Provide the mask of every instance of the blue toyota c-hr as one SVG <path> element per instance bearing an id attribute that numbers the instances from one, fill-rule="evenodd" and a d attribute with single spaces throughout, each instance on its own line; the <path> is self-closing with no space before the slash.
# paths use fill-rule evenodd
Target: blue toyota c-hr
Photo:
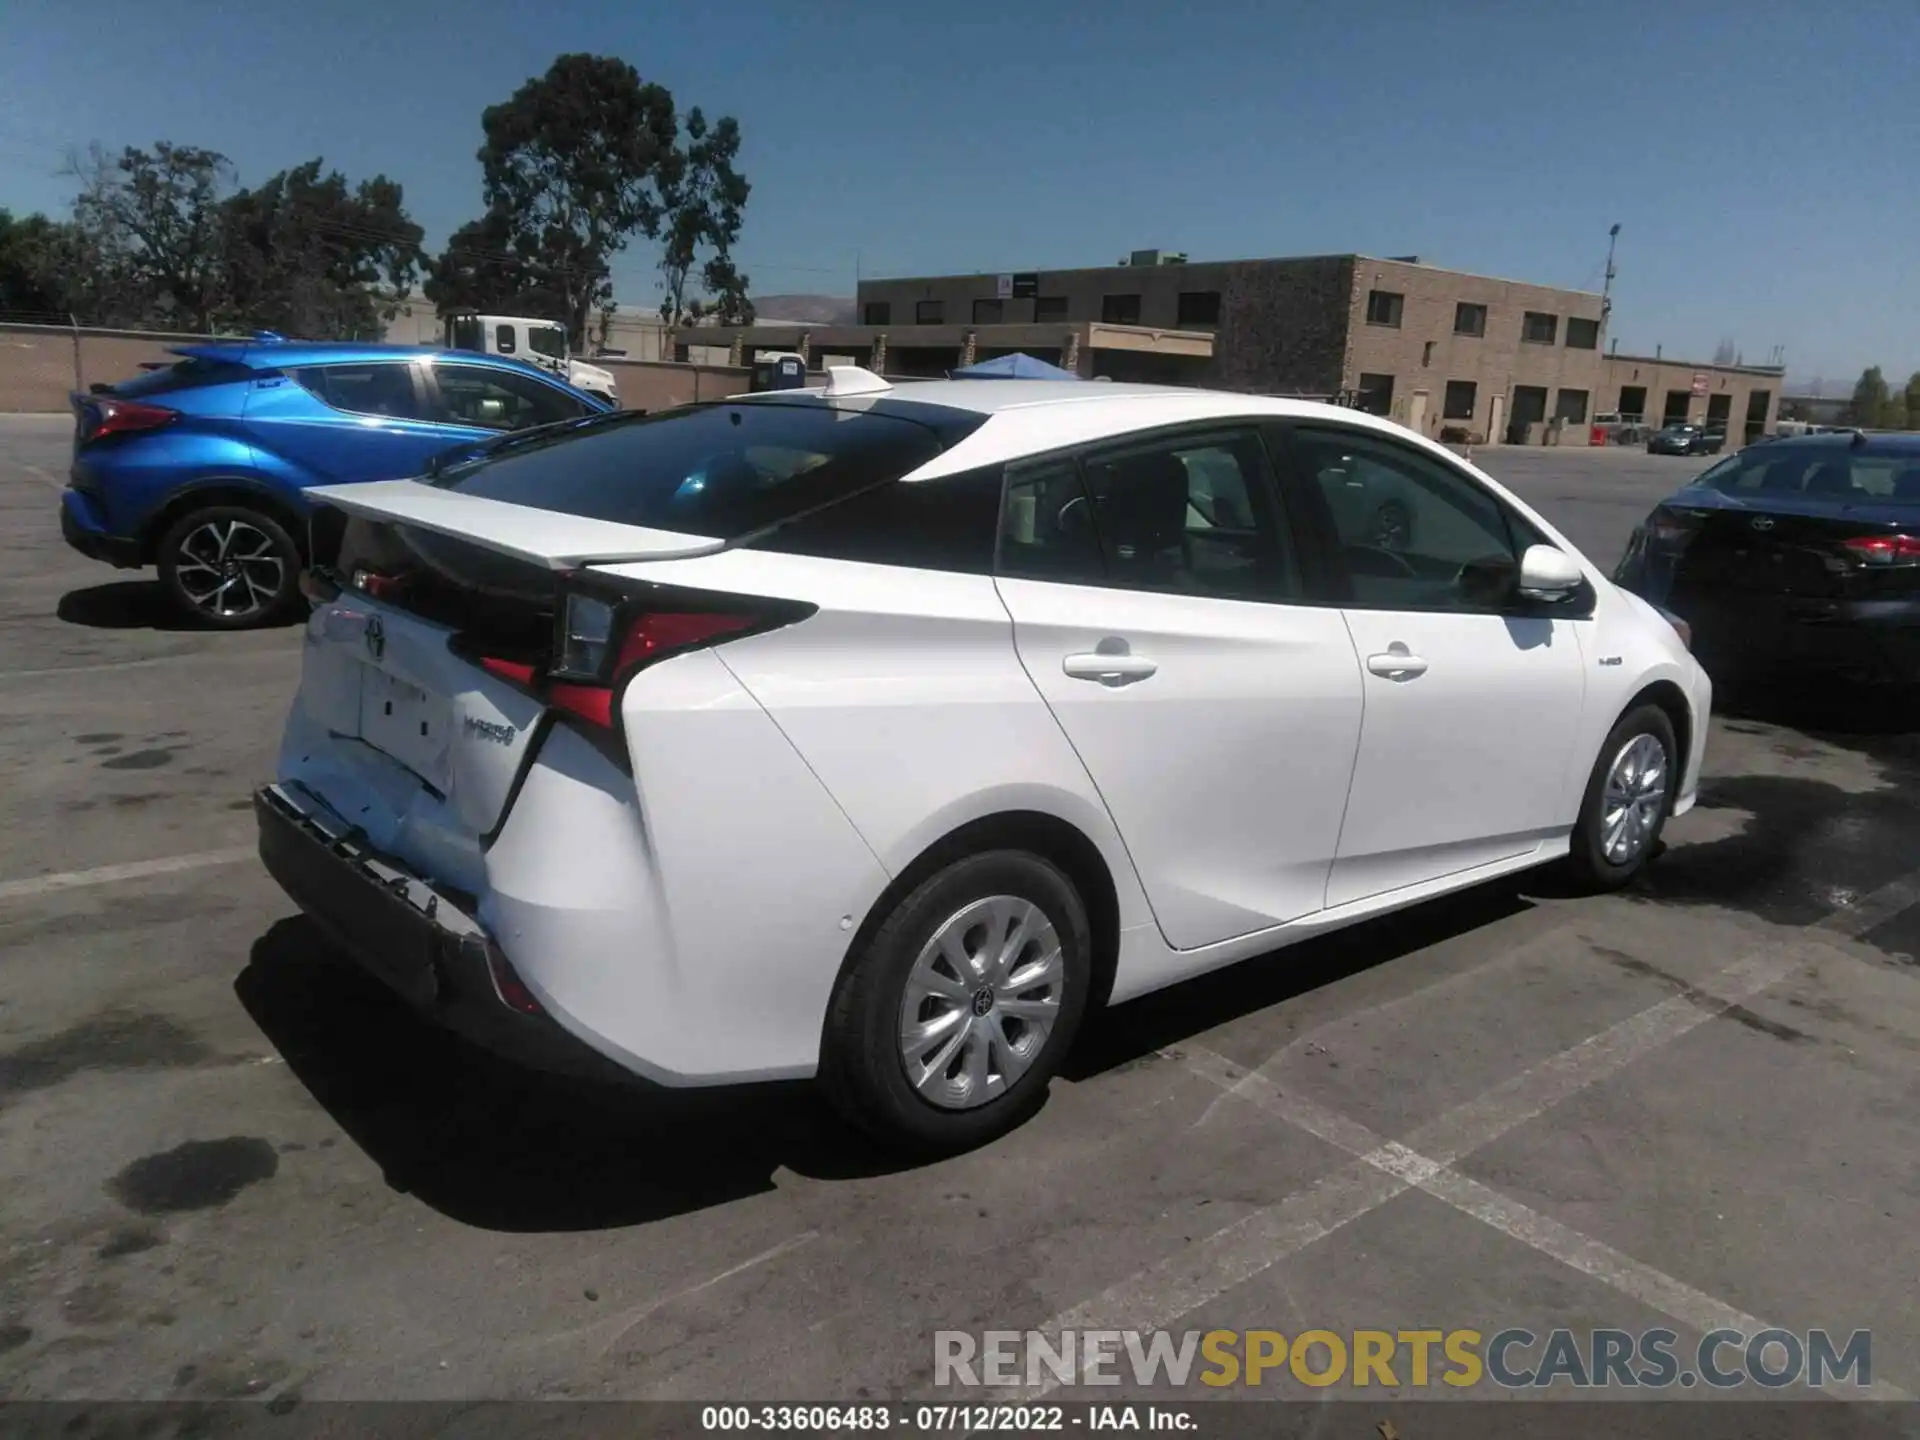
<path id="1" fill-rule="evenodd" d="M 294 605 L 306 529 L 306 487 L 419 475 L 436 456 L 510 432 L 605 414 L 611 407 L 526 363 L 494 356 L 412 347 L 270 339 L 189 345 L 169 351 L 179 359 L 124 382 L 72 395 L 75 425 L 70 481 L 62 502 L 62 533 L 75 550 L 125 569 L 154 565 L 173 601 L 208 626 L 234 630 L 271 622 Z"/>

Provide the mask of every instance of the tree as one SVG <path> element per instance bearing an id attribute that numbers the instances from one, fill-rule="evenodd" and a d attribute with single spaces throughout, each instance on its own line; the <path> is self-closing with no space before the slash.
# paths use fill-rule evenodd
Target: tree
<path id="1" fill-rule="evenodd" d="M 1920 429 L 1920 370 L 1911 375 L 1904 388 L 1905 412 L 1903 428 Z"/>
<path id="2" fill-rule="evenodd" d="M 1869 427 L 1878 426 L 1888 402 L 1888 388 L 1879 366 L 1873 366 L 1865 370 L 1854 388 L 1849 414 L 1851 422 L 1858 426 Z"/>
<path id="3" fill-rule="evenodd" d="M 116 311 L 205 331 L 222 300 L 222 198 L 232 182 L 232 164 L 217 151 L 161 141 L 151 153 L 129 146 L 113 161 L 96 146 L 87 162 L 70 167 L 84 182 L 74 206 L 74 221 L 84 247 L 115 274 Z"/>
<path id="4" fill-rule="evenodd" d="M 686 146 L 675 148 L 659 168 L 658 189 L 664 224 L 664 248 L 660 264 L 666 295 L 660 310 L 664 321 L 674 329 L 711 311 L 726 323 L 749 323 L 753 313 L 746 295 L 748 278 L 735 269 L 729 251 L 737 239 L 751 185 L 734 168 L 741 140 L 736 119 L 722 116 L 709 128 L 703 112 L 696 105 L 685 119 Z M 710 252 L 700 275 L 712 303 L 687 302 L 686 290 L 702 250 Z"/>
<path id="5" fill-rule="evenodd" d="M 369 338 L 377 335 L 408 291 L 420 265 L 422 231 L 405 213 L 401 186 L 381 175 L 351 188 L 338 170 L 321 175 L 323 161 L 316 158 L 231 197 L 224 206 L 223 256 L 225 267 L 223 318 L 241 328 L 267 328 L 311 338 Z"/>
<path id="6" fill-rule="evenodd" d="M 16 220 L 8 211 L 0 207 L 0 312 L 56 323 L 69 318 L 68 294 L 59 260 L 65 245 L 65 226 L 37 213 Z"/>
<path id="7" fill-rule="evenodd" d="M 519 253 L 515 221 L 503 211 L 494 210 L 454 231 L 441 255 L 429 264 L 424 292 L 442 315 L 462 310 L 528 315 L 565 322 L 568 298 L 558 281 L 534 255 Z"/>
<path id="8" fill-rule="evenodd" d="M 637 234 L 656 238 L 662 213 L 654 183 L 658 169 L 673 155 L 676 130 L 673 96 L 662 86 L 643 82 L 632 65 L 613 57 L 568 53 L 557 58 L 544 76 L 528 80 L 505 102 L 482 112 L 483 197 L 489 217 L 498 215 L 512 242 L 505 248 L 536 269 L 542 282 L 558 291 L 570 336 L 583 337 L 589 312 L 611 304 L 610 260 Z"/>

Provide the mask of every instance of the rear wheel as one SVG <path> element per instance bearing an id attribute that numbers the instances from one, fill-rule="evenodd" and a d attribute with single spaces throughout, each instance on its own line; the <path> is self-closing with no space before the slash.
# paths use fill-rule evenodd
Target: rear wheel
<path id="1" fill-rule="evenodd" d="M 1627 713 L 1611 731 L 1592 770 L 1570 844 L 1569 866 L 1577 882 L 1591 891 L 1614 890 L 1628 883 L 1654 855 L 1677 791 L 1681 763 L 1672 724 L 1660 707 L 1644 704 Z"/>
<path id="2" fill-rule="evenodd" d="M 288 612 L 296 595 L 300 562 L 297 546 L 281 524 L 264 513 L 244 506 L 216 505 L 188 513 L 170 526 L 159 541 L 156 554 L 160 579 L 175 603 L 202 624 L 221 629 L 243 629 L 270 623 Z"/>
<path id="3" fill-rule="evenodd" d="M 1091 984 L 1090 932 L 1083 902 L 1066 876 L 1050 862 L 1028 852 L 1001 850 L 960 859 L 922 883 L 896 905 L 854 958 L 837 988 L 823 1037 L 821 1079 L 846 1118 L 891 1150 L 918 1155 L 948 1154 L 981 1144 L 1019 1125 L 1043 1103 L 1047 1084 L 1078 1030 Z"/>

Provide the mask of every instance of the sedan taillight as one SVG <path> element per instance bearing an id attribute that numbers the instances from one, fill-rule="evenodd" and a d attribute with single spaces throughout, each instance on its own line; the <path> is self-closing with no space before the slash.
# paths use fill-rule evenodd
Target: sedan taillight
<path id="1" fill-rule="evenodd" d="M 1650 516 L 1647 527 L 1650 538 L 1664 544 L 1672 544 L 1686 539 L 1695 533 L 1704 517 L 1704 512 L 1660 507 Z"/>
<path id="2" fill-rule="evenodd" d="M 1842 542 L 1849 551 L 1868 565 L 1877 568 L 1884 567 L 1920 565 L 1920 537 L 1903 534 L 1859 537 Z"/>

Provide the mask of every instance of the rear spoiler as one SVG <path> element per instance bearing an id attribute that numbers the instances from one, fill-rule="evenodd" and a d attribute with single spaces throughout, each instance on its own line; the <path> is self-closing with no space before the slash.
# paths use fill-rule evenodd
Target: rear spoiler
<path id="1" fill-rule="evenodd" d="M 550 570 L 563 571 L 589 565 L 697 558 L 726 549 L 725 540 L 634 526 L 463 494 L 411 479 L 318 487 L 305 492 L 309 499 L 346 513 L 446 535 Z"/>

